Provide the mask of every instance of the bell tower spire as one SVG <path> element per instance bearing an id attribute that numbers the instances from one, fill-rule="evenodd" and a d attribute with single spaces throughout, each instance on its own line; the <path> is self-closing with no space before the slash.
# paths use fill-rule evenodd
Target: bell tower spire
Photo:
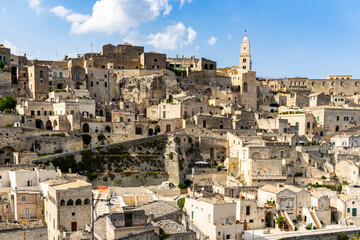
<path id="1" fill-rule="evenodd" d="M 250 47 L 250 43 L 247 37 L 247 32 L 245 29 L 245 34 L 243 39 L 241 43 L 241 46 L 239 58 L 239 67 L 242 69 L 247 70 L 251 70 L 251 60 Z"/>

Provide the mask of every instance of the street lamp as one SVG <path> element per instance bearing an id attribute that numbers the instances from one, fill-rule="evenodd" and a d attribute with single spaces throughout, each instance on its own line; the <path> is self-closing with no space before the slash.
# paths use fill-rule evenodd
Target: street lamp
<path id="1" fill-rule="evenodd" d="M 111 203 L 112 197 L 111 197 L 107 199 L 96 199 L 94 198 L 94 194 L 92 192 L 92 203 L 91 205 L 92 209 L 91 226 L 91 239 L 94 240 L 94 224 L 95 208 L 95 200 L 99 201 L 104 202 L 108 202 L 105 205 L 109 208 L 109 212 L 110 212 L 110 208 L 115 204 Z"/>

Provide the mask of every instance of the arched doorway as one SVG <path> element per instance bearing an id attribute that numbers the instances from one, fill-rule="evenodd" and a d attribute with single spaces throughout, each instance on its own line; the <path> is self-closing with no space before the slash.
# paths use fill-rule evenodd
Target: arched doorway
<path id="1" fill-rule="evenodd" d="M 109 133 L 111 132 L 111 128 L 108 126 L 106 126 L 105 130 L 108 134 Z"/>
<path id="2" fill-rule="evenodd" d="M 243 92 L 246 92 L 244 93 L 248 92 L 248 84 L 245 82 L 244 81 L 243 88 Z"/>
<path id="3" fill-rule="evenodd" d="M 100 116 L 103 116 L 103 110 L 100 110 L 99 113 Z"/>
<path id="4" fill-rule="evenodd" d="M 152 136 L 154 131 L 152 130 L 154 129 L 149 128 L 148 131 L 148 135 L 151 136 Z"/>
<path id="5" fill-rule="evenodd" d="M 335 132 L 338 132 L 339 131 L 339 127 L 338 124 L 335 128 Z"/>
<path id="6" fill-rule="evenodd" d="M 13 154 L 15 151 L 15 149 L 9 146 L 7 146 L 0 149 L 0 163 L 1 165 L 14 164 L 14 158 Z"/>
<path id="7" fill-rule="evenodd" d="M 45 128 L 44 127 L 44 125 L 42 121 L 43 120 L 38 119 L 36 119 L 36 128 L 41 129 Z"/>
<path id="8" fill-rule="evenodd" d="M 139 125 L 137 127 L 136 125 L 135 134 L 138 135 L 142 135 L 142 127 L 143 126 Z"/>
<path id="9" fill-rule="evenodd" d="M 17 68 L 16 67 L 12 67 L 11 70 L 12 85 L 13 84 L 17 84 Z"/>
<path id="10" fill-rule="evenodd" d="M 57 83 L 57 89 L 63 89 L 63 84 L 59 83 L 58 85 Z"/>
<path id="11" fill-rule="evenodd" d="M 55 131 L 58 125 L 57 120 L 54 120 L 53 123 L 53 128 Z"/>
<path id="12" fill-rule="evenodd" d="M 166 126 L 166 132 L 171 132 L 171 126 L 172 125 L 168 124 Z"/>
<path id="13" fill-rule="evenodd" d="M 271 212 L 267 212 L 265 216 L 265 227 L 267 227 L 271 228 L 275 226 L 274 221 L 274 214 Z"/>
<path id="14" fill-rule="evenodd" d="M 83 126 L 83 132 L 89 132 L 89 125 L 86 123 L 84 123 Z"/>
<path id="15" fill-rule="evenodd" d="M 46 123 L 46 130 L 53 130 L 53 128 L 50 120 L 49 119 Z"/>
<path id="16" fill-rule="evenodd" d="M 161 131 L 160 126 L 157 125 L 155 128 L 155 133 L 154 134 L 156 135 Z"/>

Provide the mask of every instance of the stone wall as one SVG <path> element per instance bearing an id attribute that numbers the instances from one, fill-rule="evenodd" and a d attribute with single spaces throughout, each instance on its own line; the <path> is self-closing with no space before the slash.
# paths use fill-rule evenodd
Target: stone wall
<path id="1" fill-rule="evenodd" d="M 6 89 L 11 88 L 11 72 L 1 72 L 0 70 L 0 89 Z"/>
<path id="2" fill-rule="evenodd" d="M 135 187 L 144 186 L 159 185 L 163 182 L 168 180 L 169 176 L 166 172 L 130 172 L 128 173 L 101 174 L 97 175 L 96 179 L 91 181 L 93 188 L 98 188 L 98 186 L 106 186 L 113 187 L 111 186 L 126 187 Z"/>
<path id="3" fill-rule="evenodd" d="M 25 239 L 48 240 L 47 229 L 45 225 L 44 227 L 38 228 L 33 228 L 24 230 L 22 229 L 8 230 L 4 230 L 0 231 L 0 239 L 5 240 Z"/>

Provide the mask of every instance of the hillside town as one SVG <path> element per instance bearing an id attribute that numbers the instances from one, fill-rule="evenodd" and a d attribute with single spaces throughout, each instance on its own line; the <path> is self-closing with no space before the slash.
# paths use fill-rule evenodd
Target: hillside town
<path id="1" fill-rule="evenodd" d="M 360 80 L 348 75 L 332 75 L 322 79 L 310 79 L 306 77 L 274 78 L 259 78 L 252 66 L 250 39 L 245 31 L 244 38 L 239 40 L 239 62 L 225 68 L 218 68 L 216 59 L 182 55 L 170 56 L 127 43 L 102 46 L 101 52 L 91 52 L 72 58 L 66 55 L 62 61 L 28 59 L 26 55 L 18 55 L 5 45 L 0 46 L 0 238 L 7 240 L 23 239 L 54 240 L 113 240 L 167 239 L 180 240 L 301 239 L 346 239 L 359 236 L 360 225 Z"/>

